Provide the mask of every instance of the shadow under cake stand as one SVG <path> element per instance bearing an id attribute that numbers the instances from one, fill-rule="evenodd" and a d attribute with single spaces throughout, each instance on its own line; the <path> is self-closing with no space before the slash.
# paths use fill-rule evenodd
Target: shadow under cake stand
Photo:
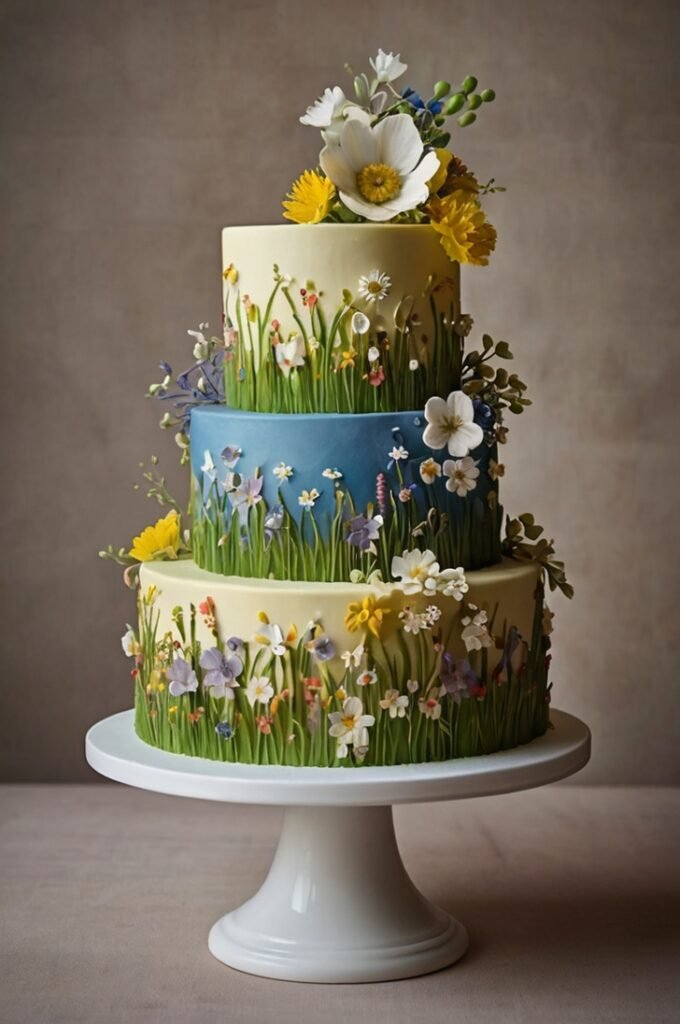
<path id="1" fill-rule="evenodd" d="M 243 972 L 286 980 L 333 983 L 374 982 L 410 977 L 441 969 L 457 961 L 469 947 L 466 929 L 454 918 L 431 903 L 414 887 L 398 852 L 392 817 L 392 804 L 461 799 L 519 791 L 555 782 L 580 770 L 590 757 L 590 732 L 585 724 L 565 712 L 551 711 L 552 729 L 527 745 L 490 755 L 415 765 L 334 769 L 233 764 L 177 755 L 148 746 L 134 734 L 134 711 L 125 711 L 93 725 L 86 737 L 86 759 L 97 772 L 118 782 L 161 793 L 216 801 L 284 806 L 285 814 L 279 843 L 268 875 L 257 894 L 216 922 L 209 934 L 209 949 L 217 959 Z"/>

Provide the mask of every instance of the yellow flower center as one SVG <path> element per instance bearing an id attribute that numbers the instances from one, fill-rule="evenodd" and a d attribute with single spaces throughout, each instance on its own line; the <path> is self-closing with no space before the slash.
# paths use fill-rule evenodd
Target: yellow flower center
<path id="1" fill-rule="evenodd" d="M 341 720 L 344 727 L 349 731 L 353 730 L 355 724 L 355 720 L 354 716 L 343 716 Z"/>
<path id="2" fill-rule="evenodd" d="M 442 422 L 445 430 L 450 434 L 454 434 L 456 432 L 465 424 L 461 417 L 454 415 L 444 417 Z"/>
<path id="3" fill-rule="evenodd" d="M 382 292 L 382 286 L 379 281 L 375 280 L 368 281 L 367 290 L 371 295 L 376 295 Z"/>
<path id="4" fill-rule="evenodd" d="M 401 189 L 401 183 L 400 178 L 396 170 L 388 165 L 381 163 L 365 165 L 357 175 L 357 186 L 362 196 L 371 203 L 380 204 L 398 195 Z"/>

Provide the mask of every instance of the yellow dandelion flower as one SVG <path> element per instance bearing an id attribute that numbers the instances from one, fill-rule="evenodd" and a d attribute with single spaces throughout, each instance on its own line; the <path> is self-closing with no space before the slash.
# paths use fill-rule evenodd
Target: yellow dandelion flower
<path id="1" fill-rule="evenodd" d="M 484 266 L 488 265 L 488 257 L 495 247 L 497 234 L 495 228 L 486 220 L 486 216 L 477 200 L 467 192 L 459 189 L 442 199 L 433 199 L 430 204 L 431 225 L 441 236 L 441 243 L 449 258 L 460 263 L 470 263 Z"/>
<path id="2" fill-rule="evenodd" d="M 142 562 L 167 559 L 176 560 L 181 542 L 179 514 L 173 510 L 153 525 L 145 528 L 140 535 L 134 537 L 129 553 L 130 557 L 137 559 Z"/>
<path id="3" fill-rule="evenodd" d="M 367 630 L 379 637 L 384 617 L 390 613 L 391 609 L 385 605 L 385 599 L 377 598 L 373 595 L 368 595 L 360 602 L 351 602 L 348 606 L 344 621 L 345 625 L 350 632 L 354 632 L 360 629 Z"/>
<path id="4" fill-rule="evenodd" d="M 313 170 L 305 170 L 293 184 L 287 198 L 283 203 L 284 218 L 296 223 L 307 224 L 314 224 L 323 221 L 328 214 L 335 195 L 335 188 L 331 180 Z"/>

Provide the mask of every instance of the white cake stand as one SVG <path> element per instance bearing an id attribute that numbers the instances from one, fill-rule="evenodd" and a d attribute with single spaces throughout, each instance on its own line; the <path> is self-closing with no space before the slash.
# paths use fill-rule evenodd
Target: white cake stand
<path id="1" fill-rule="evenodd" d="M 134 734 L 132 710 L 105 719 L 88 730 L 85 757 L 96 771 L 119 782 L 160 793 L 218 801 L 284 806 L 286 810 L 281 836 L 268 877 L 255 896 L 217 921 L 209 935 L 209 948 L 217 959 L 243 972 L 286 980 L 334 983 L 385 981 L 429 973 L 456 962 L 469 946 L 464 926 L 423 897 L 407 875 L 398 850 L 392 819 L 392 804 L 469 798 L 521 790 L 552 783 L 581 769 L 590 757 L 590 731 L 581 721 L 561 711 L 550 712 L 554 729 L 528 745 L 493 755 L 411 766 L 324 769 L 227 764 L 163 752 L 145 744 Z"/>

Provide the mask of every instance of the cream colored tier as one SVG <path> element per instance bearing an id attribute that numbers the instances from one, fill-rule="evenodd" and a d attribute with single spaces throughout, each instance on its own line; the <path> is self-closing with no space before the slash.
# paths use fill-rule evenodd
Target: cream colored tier
<path id="1" fill-rule="evenodd" d="M 395 311 L 404 298 L 412 297 L 414 310 L 429 322 L 428 299 L 423 299 L 423 292 L 432 278 L 442 287 L 433 293 L 437 307 L 448 314 L 452 304 L 455 312 L 460 313 L 460 267 L 447 257 L 435 232 L 428 225 L 354 225 L 321 224 L 226 227 L 222 231 L 223 268 L 232 267 L 239 275 L 235 282 L 225 279 L 225 307 L 237 291 L 242 300 L 245 295 L 264 312 L 274 286 L 273 264 L 292 278 L 290 292 L 299 308 L 301 287 L 319 294 L 319 304 L 328 323 L 343 305 L 343 290 L 350 291 L 355 307 L 369 313 L 375 326 L 377 316 L 382 317 L 388 330 L 393 327 Z M 390 278 L 388 294 L 378 302 L 367 302 L 359 297 L 359 278 L 376 270 Z M 285 333 L 296 328 L 287 299 L 281 292 L 274 299 L 270 317 L 280 320 Z"/>
<path id="2" fill-rule="evenodd" d="M 469 589 L 462 603 L 441 595 L 427 599 L 420 595 L 405 596 L 398 587 L 343 583 L 300 582 L 223 577 L 201 569 L 190 559 L 172 562 L 151 562 L 142 564 L 140 578 L 143 595 L 151 586 L 158 588 L 154 608 L 159 614 L 159 632 L 173 631 L 172 610 L 179 605 L 186 617 L 190 603 L 196 606 L 210 598 L 214 601 L 219 632 L 222 639 L 236 636 L 248 642 L 261 630 L 261 612 L 286 633 L 291 625 L 302 635 L 311 621 L 319 622 L 338 652 L 354 647 L 362 638 L 362 631 L 350 631 L 344 622 L 350 604 L 373 598 L 386 610 L 381 629 L 381 640 L 387 644 L 400 626 L 399 611 L 408 606 L 417 613 L 435 603 L 443 612 L 438 623 L 443 642 L 452 654 L 463 658 L 466 652 L 460 637 L 465 604 L 472 603 L 494 616 L 493 633 L 498 636 L 512 625 L 528 640 L 531 636 L 537 584 L 540 570 L 535 564 L 504 560 L 493 567 L 467 573 Z M 199 614 L 197 621 L 197 636 L 203 646 L 213 646 L 212 637 Z M 500 655 L 500 650 L 489 649 L 489 668 L 493 669 Z"/>

